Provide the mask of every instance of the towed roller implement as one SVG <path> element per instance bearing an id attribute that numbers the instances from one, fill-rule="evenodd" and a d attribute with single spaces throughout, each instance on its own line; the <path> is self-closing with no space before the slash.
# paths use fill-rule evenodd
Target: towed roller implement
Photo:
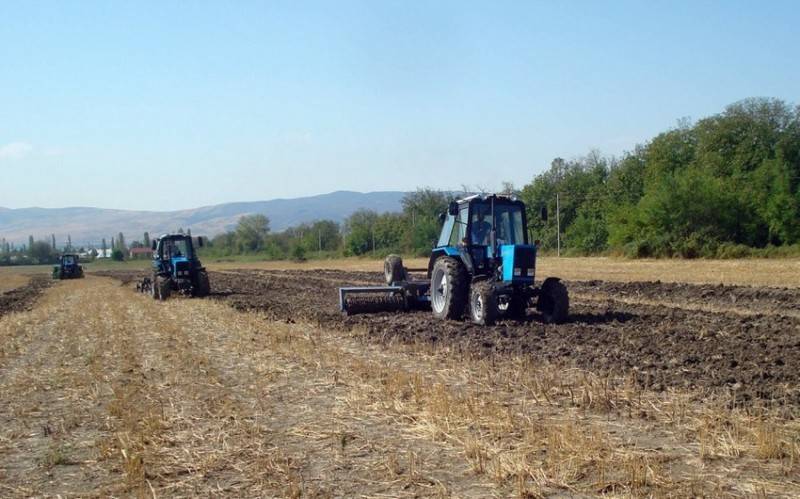
<path id="1" fill-rule="evenodd" d="M 410 309 L 423 308 L 429 304 L 429 293 L 430 281 L 412 279 L 410 272 L 424 272 L 426 269 L 408 269 L 403 267 L 401 258 L 396 255 L 390 255 L 385 259 L 384 270 L 385 286 L 363 287 L 345 287 L 339 288 L 339 298 L 340 310 L 348 315 L 383 312 L 406 311 Z"/>

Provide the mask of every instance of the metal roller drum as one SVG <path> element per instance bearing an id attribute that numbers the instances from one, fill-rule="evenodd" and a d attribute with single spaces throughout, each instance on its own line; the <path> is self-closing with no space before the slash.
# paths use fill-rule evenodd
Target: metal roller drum
<path id="1" fill-rule="evenodd" d="M 353 315 L 363 313 L 372 313 L 401 311 L 406 308 L 406 300 L 401 294 L 381 295 L 374 295 L 360 294 L 356 295 L 346 296 L 343 302 L 343 311 L 348 315 Z"/>

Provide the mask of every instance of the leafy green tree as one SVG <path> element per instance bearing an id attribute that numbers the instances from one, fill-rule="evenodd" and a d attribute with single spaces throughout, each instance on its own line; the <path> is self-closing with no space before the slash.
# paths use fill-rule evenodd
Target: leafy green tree
<path id="1" fill-rule="evenodd" d="M 422 188 L 410 193 L 406 194 L 401 201 L 404 220 L 395 222 L 403 224 L 405 230 L 402 239 L 402 247 L 415 254 L 423 254 L 429 252 L 441 229 L 439 218 L 442 213 L 446 212 L 449 203 L 455 199 L 451 193 L 426 188 Z"/>
<path id="2" fill-rule="evenodd" d="M 372 250 L 373 246 L 373 229 L 378 218 L 378 214 L 372 210 L 362 209 L 352 213 L 345 222 L 346 240 L 345 253 L 355 255 L 362 255 Z"/>
<path id="3" fill-rule="evenodd" d="M 49 263 L 55 261 L 55 254 L 50 244 L 45 241 L 34 241 L 31 245 L 29 251 L 30 256 L 35 263 Z"/>
<path id="4" fill-rule="evenodd" d="M 263 248 L 269 231 L 269 220 L 266 216 L 259 214 L 244 216 L 240 218 L 235 230 L 236 243 L 240 252 L 257 252 Z"/>

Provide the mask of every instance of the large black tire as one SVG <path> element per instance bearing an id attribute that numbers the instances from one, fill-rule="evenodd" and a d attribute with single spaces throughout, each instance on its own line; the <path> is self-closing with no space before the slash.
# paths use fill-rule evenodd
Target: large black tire
<path id="1" fill-rule="evenodd" d="M 150 283 L 150 293 L 153 299 L 158 300 L 160 299 L 159 293 L 160 289 L 160 280 L 158 276 L 154 276 Z"/>
<path id="2" fill-rule="evenodd" d="M 467 272 L 462 263 L 452 257 L 440 257 L 434 264 L 431 275 L 431 307 L 435 317 L 441 319 L 461 319 L 464 314 L 468 299 L 469 291 L 469 284 Z"/>
<path id="3" fill-rule="evenodd" d="M 406 280 L 406 275 L 401 256 L 393 254 L 386 257 L 384 264 L 384 272 L 386 284 L 391 285 L 397 282 L 401 282 Z"/>
<path id="4" fill-rule="evenodd" d="M 558 324 L 565 322 L 568 316 L 569 304 L 569 299 L 567 290 L 564 284 L 558 278 L 550 277 L 545 280 L 541 288 L 537 304 L 537 308 L 542 315 L 544 322 Z"/>
<path id="5" fill-rule="evenodd" d="M 210 284 L 208 275 L 206 271 L 199 271 L 196 278 L 196 284 L 193 290 L 193 295 L 196 297 L 207 297 L 210 293 Z"/>
<path id="6" fill-rule="evenodd" d="M 172 290 L 171 285 L 171 279 L 159 279 L 159 299 L 163 301 L 168 299 L 170 295 Z"/>
<path id="7" fill-rule="evenodd" d="M 487 326 L 493 325 L 498 315 L 498 306 L 494 288 L 491 282 L 485 281 L 482 281 L 472 284 L 470 291 L 469 311 L 471 320 L 477 324 Z"/>

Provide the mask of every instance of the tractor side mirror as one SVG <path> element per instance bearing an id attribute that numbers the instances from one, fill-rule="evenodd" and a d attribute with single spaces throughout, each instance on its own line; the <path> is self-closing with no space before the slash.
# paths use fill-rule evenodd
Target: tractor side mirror
<path id="1" fill-rule="evenodd" d="M 439 223 L 442 224 L 443 224 L 447 216 L 447 213 L 443 212 L 439 214 Z"/>
<path id="2" fill-rule="evenodd" d="M 541 212 L 540 214 L 541 218 L 543 221 L 547 221 L 548 219 L 548 212 L 546 204 L 541 207 Z"/>
<path id="3" fill-rule="evenodd" d="M 202 236 L 198 236 L 197 241 L 198 239 L 198 246 L 202 248 L 204 245 L 203 238 Z"/>
<path id="4" fill-rule="evenodd" d="M 448 214 L 453 216 L 457 216 L 458 214 L 458 204 L 454 201 L 448 205 Z"/>
<path id="5" fill-rule="evenodd" d="M 155 240 L 154 239 L 151 243 L 151 247 L 154 252 L 156 249 L 156 244 L 157 244 Z"/>

